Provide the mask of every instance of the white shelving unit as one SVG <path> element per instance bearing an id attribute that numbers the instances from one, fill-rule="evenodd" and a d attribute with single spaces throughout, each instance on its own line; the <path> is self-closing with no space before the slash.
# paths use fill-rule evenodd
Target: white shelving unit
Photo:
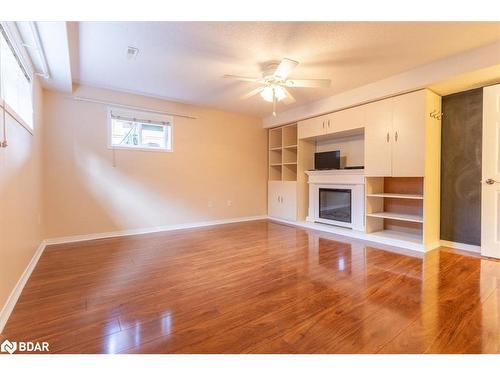
<path id="1" fill-rule="evenodd" d="M 420 244 L 423 244 L 424 210 L 423 177 L 366 177 L 366 199 L 365 203 L 366 211 L 366 232 L 371 234 L 389 239 L 407 241 Z"/>
<path id="2" fill-rule="evenodd" d="M 388 193 L 380 193 L 376 194 L 368 194 L 365 196 L 370 197 L 393 198 L 404 199 L 408 199 L 423 200 L 423 195 L 421 194 L 408 194 Z"/>
<path id="3" fill-rule="evenodd" d="M 275 128 L 269 129 L 268 166 L 269 171 L 268 192 L 268 216 L 291 221 L 302 220 L 306 219 L 308 208 L 308 194 L 307 177 L 305 171 L 313 168 L 315 143 L 310 141 L 298 140 L 298 125 L 295 123 Z"/>
<path id="4" fill-rule="evenodd" d="M 269 181 L 297 181 L 298 146 L 297 145 L 297 124 L 293 124 L 287 126 L 271 129 L 269 131 Z"/>
<path id="5" fill-rule="evenodd" d="M 404 221 L 412 222 L 423 223 L 423 217 L 420 215 L 416 215 L 400 213 L 388 212 L 374 212 L 372 213 L 367 213 L 366 215 L 370 217 L 376 217 L 380 218 L 397 220 Z"/>

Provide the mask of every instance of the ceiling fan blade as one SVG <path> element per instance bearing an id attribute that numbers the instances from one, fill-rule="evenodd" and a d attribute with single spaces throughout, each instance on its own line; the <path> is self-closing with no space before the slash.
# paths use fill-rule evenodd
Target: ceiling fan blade
<path id="1" fill-rule="evenodd" d="M 331 81 L 327 79 L 290 79 L 285 82 L 286 87 L 305 87 L 314 88 L 318 87 L 322 88 L 326 88 L 330 87 L 331 83 Z"/>
<path id="2" fill-rule="evenodd" d="M 240 76 L 232 75 L 225 75 L 222 77 L 226 78 L 238 80 L 242 81 L 255 82 L 260 82 L 261 80 L 261 78 L 256 78 Z"/>
<path id="3" fill-rule="evenodd" d="M 279 65 L 276 70 L 274 74 L 275 77 L 279 79 L 284 80 L 289 76 L 292 71 L 298 64 L 298 62 L 290 59 L 284 58 Z"/>
<path id="4" fill-rule="evenodd" d="M 291 94 L 286 88 L 282 87 L 284 92 L 286 95 L 283 101 L 286 104 L 291 104 L 295 102 L 296 101 L 294 97 Z"/>
<path id="5" fill-rule="evenodd" d="M 247 99 L 251 97 L 260 93 L 263 89 L 263 87 L 259 87 L 249 92 L 241 97 L 241 99 Z"/>

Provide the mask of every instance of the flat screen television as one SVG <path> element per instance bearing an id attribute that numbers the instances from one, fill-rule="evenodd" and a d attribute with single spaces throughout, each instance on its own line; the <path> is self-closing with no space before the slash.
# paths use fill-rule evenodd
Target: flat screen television
<path id="1" fill-rule="evenodd" d="M 314 170 L 321 170 L 340 169 L 340 150 L 324 152 L 319 152 L 315 153 L 314 162 Z"/>

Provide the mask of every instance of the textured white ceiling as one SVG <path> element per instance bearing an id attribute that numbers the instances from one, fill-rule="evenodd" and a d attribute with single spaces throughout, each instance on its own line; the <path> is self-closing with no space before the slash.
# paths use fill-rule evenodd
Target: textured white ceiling
<path id="1" fill-rule="evenodd" d="M 290 77 L 295 78 L 327 78 L 333 81 L 330 89 L 290 89 L 298 101 L 292 106 L 279 105 L 278 109 L 284 110 L 345 91 L 408 70 L 426 63 L 500 40 L 500 22 L 425 22 L 420 23 L 410 22 L 82 22 L 79 26 L 80 57 L 79 72 L 75 72 L 73 78 L 80 83 L 128 91 L 264 117 L 271 112 L 270 104 L 258 97 L 240 101 L 240 96 L 256 87 L 253 83 L 233 81 L 222 78 L 224 74 L 260 76 L 262 67 L 267 62 L 287 57 L 301 62 Z M 126 57 L 127 46 L 138 47 L 138 57 L 129 61 Z"/>

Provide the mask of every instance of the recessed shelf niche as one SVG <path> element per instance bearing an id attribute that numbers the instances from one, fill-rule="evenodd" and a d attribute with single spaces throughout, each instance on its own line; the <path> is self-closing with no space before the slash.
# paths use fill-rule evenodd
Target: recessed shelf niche
<path id="1" fill-rule="evenodd" d="M 390 238 L 422 243 L 423 239 L 423 226 L 424 222 L 423 209 L 423 177 L 367 177 L 366 182 L 366 232 Z"/>

